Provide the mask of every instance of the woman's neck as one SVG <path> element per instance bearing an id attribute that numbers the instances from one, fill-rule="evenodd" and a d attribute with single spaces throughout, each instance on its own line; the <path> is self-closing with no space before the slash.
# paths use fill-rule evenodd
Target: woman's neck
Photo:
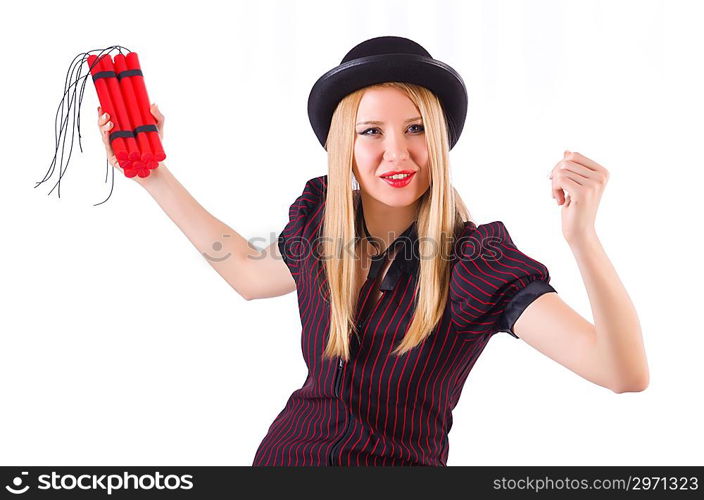
<path id="1" fill-rule="evenodd" d="M 364 221 L 370 236 L 376 241 L 380 242 L 382 246 L 380 252 L 386 250 L 392 242 L 402 234 L 417 218 L 418 206 L 418 201 L 411 205 L 406 207 L 393 207 L 386 205 L 371 197 L 362 195 L 361 200 L 363 211 Z"/>

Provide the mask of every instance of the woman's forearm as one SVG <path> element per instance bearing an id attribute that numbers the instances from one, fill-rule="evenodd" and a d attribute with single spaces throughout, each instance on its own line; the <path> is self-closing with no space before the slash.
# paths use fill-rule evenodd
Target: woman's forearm
<path id="1" fill-rule="evenodd" d="M 250 256 L 258 256 L 261 252 L 250 245 L 246 239 L 231 228 L 216 218 L 197 202 L 168 169 L 163 163 L 151 172 L 150 176 L 139 181 L 169 217 L 181 230 L 211 266 L 242 296 L 246 298 L 249 280 L 245 267 L 251 260 Z"/>
<path id="2" fill-rule="evenodd" d="M 591 305 L 596 333 L 596 354 L 615 379 L 615 386 L 627 391 L 632 390 L 642 390 L 648 385 L 649 373 L 638 315 L 627 293 L 597 236 L 593 235 L 570 244 L 582 276 Z"/>

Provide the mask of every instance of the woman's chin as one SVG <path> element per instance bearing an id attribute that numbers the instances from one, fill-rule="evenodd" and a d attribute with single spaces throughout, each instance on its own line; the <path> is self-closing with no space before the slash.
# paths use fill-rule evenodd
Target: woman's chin
<path id="1" fill-rule="evenodd" d="M 398 194 L 394 195 L 382 194 L 377 195 L 373 197 L 379 202 L 389 207 L 398 208 L 405 208 L 409 206 L 414 204 L 417 200 L 419 196 L 416 196 L 414 191 L 413 193 L 409 192 L 410 193 Z"/>

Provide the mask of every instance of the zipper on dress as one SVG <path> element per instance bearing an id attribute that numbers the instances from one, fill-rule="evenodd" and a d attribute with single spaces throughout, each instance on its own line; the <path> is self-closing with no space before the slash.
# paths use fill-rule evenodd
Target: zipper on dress
<path id="1" fill-rule="evenodd" d="M 341 375 L 344 362 L 342 358 L 340 358 L 339 361 L 336 376 L 335 384 L 334 388 L 336 397 L 339 397 L 339 391 L 341 379 Z"/>
<path id="2" fill-rule="evenodd" d="M 347 423 L 344 431 L 342 435 L 333 446 L 329 455 L 329 465 L 335 465 L 333 460 L 334 454 L 341 445 L 342 440 L 346 438 L 352 422 L 352 416 L 350 412 L 347 412 Z M 344 366 L 344 361 L 341 357 L 338 364 L 335 385 L 335 395 L 338 399 L 340 395 L 340 389 L 342 374 L 342 370 Z M 366 318 L 358 323 L 358 329 L 362 332 L 367 320 Z"/>
<path id="3" fill-rule="evenodd" d="M 347 437 L 347 433 L 349 429 L 352 420 L 351 416 L 348 411 L 347 422 L 344 432 L 341 437 L 336 441 L 331 450 L 329 456 L 329 465 L 335 465 L 334 462 L 333 457 L 335 453 L 341 444 L 342 440 Z M 340 392 L 341 377 L 342 371 L 344 365 L 344 361 L 341 357 L 338 364 L 336 377 L 335 384 L 335 396 L 339 398 Z M 344 408 L 344 402 L 343 405 Z"/>
<path id="4" fill-rule="evenodd" d="M 348 422 L 344 432 L 341 438 L 336 442 L 331 450 L 329 458 L 329 464 L 331 465 L 335 465 L 333 458 L 335 454 L 335 453 L 340 446 L 343 439 L 347 437 L 347 435 L 351 422 L 351 417 L 348 417 Z"/>

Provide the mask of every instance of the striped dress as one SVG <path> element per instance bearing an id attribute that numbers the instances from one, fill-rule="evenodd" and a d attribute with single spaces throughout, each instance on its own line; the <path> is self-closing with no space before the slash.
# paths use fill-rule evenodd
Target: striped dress
<path id="1" fill-rule="evenodd" d="M 416 222 L 412 223 L 390 246 L 402 245 L 382 280 L 383 259 L 373 260 L 368 276 L 360 291 L 356 316 L 360 334 L 350 336 L 351 361 L 322 359 L 329 328 L 329 314 L 322 260 L 318 259 L 312 242 L 321 234 L 327 182 L 326 175 L 308 180 L 303 192 L 290 207 L 288 223 L 278 238 L 279 249 L 296 283 L 302 329 L 301 346 L 308 373 L 303 385 L 293 392 L 271 425 L 256 451 L 252 466 L 446 466 L 449 448 L 448 434 L 452 426 L 452 411 L 458 403 L 467 376 L 493 334 L 502 331 L 518 338 L 512 330 L 514 323 L 529 304 L 542 294 L 556 291 L 550 284 L 548 269 L 516 248 L 502 222 L 497 221 L 477 226 L 469 221 L 465 222 L 464 231 L 453 248 L 449 298 L 441 320 L 431 334 L 420 345 L 401 356 L 389 355 L 406 333 L 413 310 L 414 291 L 419 265 Z M 374 304 L 371 298 L 376 287 L 382 291 L 381 298 Z"/>

